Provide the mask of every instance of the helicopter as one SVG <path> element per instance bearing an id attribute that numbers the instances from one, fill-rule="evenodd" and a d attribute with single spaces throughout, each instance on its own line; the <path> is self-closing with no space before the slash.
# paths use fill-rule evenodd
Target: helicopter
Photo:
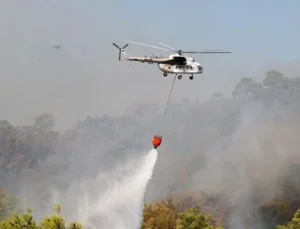
<path id="1" fill-rule="evenodd" d="M 189 80 L 194 80 L 194 74 L 203 74 L 203 66 L 198 62 L 196 62 L 194 58 L 185 55 L 185 53 L 196 54 L 205 54 L 228 53 L 232 53 L 225 51 L 217 50 L 195 51 L 182 51 L 181 49 L 177 50 L 161 42 L 157 42 L 166 48 L 145 44 L 138 42 L 125 40 L 125 42 L 140 45 L 158 49 L 171 52 L 175 52 L 175 54 L 172 54 L 167 57 L 159 57 L 155 56 L 151 57 L 131 57 L 124 51 L 128 44 L 120 48 L 117 44 L 113 43 L 114 46 L 119 49 L 119 62 L 121 59 L 121 55 L 122 53 L 127 61 L 134 61 L 151 64 L 156 63 L 158 64 L 158 68 L 163 72 L 163 76 L 166 77 L 170 74 L 175 74 L 175 78 L 177 76 L 179 80 L 182 79 L 182 75 L 186 74 L 190 74 Z"/>
<path id="2" fill-rule="evenodd" d="M 53 45 L 52 47 L 57 49 L 58 50 L 62 49 L 61 48 L 60 44 L 58 45 Z"/>

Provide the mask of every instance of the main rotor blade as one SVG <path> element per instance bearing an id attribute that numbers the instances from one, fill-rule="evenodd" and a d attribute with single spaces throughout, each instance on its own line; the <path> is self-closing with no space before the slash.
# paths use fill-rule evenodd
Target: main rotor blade
<path id="1" fill-rule="evenodd" d="M 163 48 L 155 46 L 145 44 L 137 42 L 125 40 L 127 42 L 140 45 L 144 46 L 158 49 L 166 51 L 170 51 L 170 50 Z"/>
<path id="2" fill-rule="evenodd" d="M 198 52 L 209 52 L 207 51 L 211 52 L 215 52 L 218 51 L 219 52 L 224 50 L 222 49 L 204 49 L 206 50 L 202 50 Z M 192 52 L 194 51 L 189 51 Z"/>
<path id="3" fill-rule="evenodd" d="M 188 53 L 203 54 L 210 54 L 225 53 L 230 53 L 232 52 L 222 51 L 182 51 L 182 53 Z"/>
<path id="4" fill-rule="evenodd" d="M 163 46 L 164 46 L 174 51 L 177 51 L 175 49 L 161 42 L 157 42 L 160 44 Z"/>

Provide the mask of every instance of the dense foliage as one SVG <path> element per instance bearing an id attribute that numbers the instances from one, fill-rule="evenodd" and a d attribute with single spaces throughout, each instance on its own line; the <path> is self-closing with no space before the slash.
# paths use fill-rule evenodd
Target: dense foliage
<path id="1" fill-rule="evenodd" d="M 151 204 L 145 204 L 143 214 L 143 221 L 141 227 L 143 229 L 158 229 L 162 228 L 169 229 L 223 229 L 219 222 L 217 222 L 211 214 L 204 213 L 201 209 L 201 207 L 192 202 L 190 198 L 182 199 L 176 199 L 169 197 L 165 200 Z M 67 223 L 61 215 L 61 206 L 57 204 L 54 207 L 55 214 L 51 216 L 45 217 L 39 223 L 35 221 L 31 210 L 29 209 L 24 213 L 11 212 L 9 215 L 6 211 L 11 211 L 11 203 L 2 201 L 3 199 L 8 198 L 4 192 L 1 198 L 1 206 L 2 211 L 0 217 L 0 228 L 7 229 L 83 229 L 83 227 L 80 223 L 76 222 Z M 285 225 L 278 225 L 276 229 L 296 229 L 300 228 L 300 209 L 298 209 L 290 222 Z"/>
<path id="2" fill-rule="evenodd" d="M 212 96 L 211 100 L 202 105 L 196 103 L 192 104 L 185 98 L 181 104 L 171 104 L 168 112 L 173 114 L 166 119 L 154 105 L 135 105 L 128 116 L 116 117 L 105 115 L 101 117 L 89 117 L 84 120 L 78 120 L 75 126 L 64 132 L 54 131 L 55 119 L 51 114 L 42 114 L 34 118 L 32 125 L 22 126 L 15 126 L 7 121 L 0 121 L 0 184 L 4 187 L 0 191 L 0 212 L 1 228 L 29 228 L 58 228 L 57 224 L 64 225 L 59 228 L 80 228 L 79 224 L 71 224 L 67 226 L 58 209 L 55 216 L 44 218 L 45 213 L 39 210 L 38 215 L 44 219 L 38 224 L 33 218 L 30 211 L 20 215 L 11 215 L 15 209 L 24 210 L 24 206 L 18 203 L 26 197 L 28 203 L 36 203 L 32 208 L 43 209 L 49 206 L 49 187 L 55 187 L 59 190 L 65 190 L 77 180 L 84 178 L 91 178 L 101 171 L 107 171 L 118 162 L 122 162 L 127 157 L 139 155 L 141 151 L 151 148 L 150 138 L 159 131 L 163 136 L 163 141 L 153 178 L 148 188 L 142 229 L 155 228 L 177 229 L 192 228 L 259 228 L 272 229 L 279 225 L 286 225 L 277 228 L 299 228 L 300 186 L 299 146 L 300 126 L 300 78 L 286 78 L 280 72 L 273 70 L 268 72 L 261 84 L 250 78 L 244 78 L 238 83 L 229 98 L 217 92 Z M 171 193 L 176 197 L 164 198 Z M 5 194 L 4 189 L 11 195 Z"/>
<path id="3" fill-rule="evenodd" d="M 12 214 L 8 217 L 3 218 L 0 222 L 0 228 L 3 229 L 81 229 L 83 228 L 81 224 L 76 222 L 72 222 L 67 226 L 65 221 L 61 215 L 60 214 L 60 205 L 55 205 L 54 209 L 56 213 L 55 215 L 43 218 L 43 220 L 39 223 L 36 222 L 33 217 L 32 212 L 29 208 L 25 213 L 23 213 L 19 214 L 15 213 Z"/>

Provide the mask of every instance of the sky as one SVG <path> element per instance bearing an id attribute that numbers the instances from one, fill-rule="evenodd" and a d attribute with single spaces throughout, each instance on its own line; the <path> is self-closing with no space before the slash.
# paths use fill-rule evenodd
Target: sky
<path id="1" fill-rule="evenodd" d="M 133 0 L 129 1 L 114 0 L 108 1 L 50 0 L 1 0 L 0 5 L 0 26 L 1 30 L 0 57 L 1 62 L 0 75 L 0 104 L 1 108 L 0 119 L 4 119 L 18 125 L 30 123 L 34 117 L 44 112 L 53 113 L 58 127 L 64 129 L 73 125 L 77 119 L 106 114 L 121 115 L 127 112 L 136 103 L 156 103 L 163 111 L 172 82 L 172 76 L 164 78 L 161 71 L 154 65 L 122 62 L 118 62 L 118 50 L 112 45 L 112 41 L 123 46 L 126 39 L 156 45 L 159 41 L 179 49 L 223 49 L 233 53 L 216 55 L 198 55 L 192 56 L 204 66 L 204 74 L 195 76 L 193 82 L 186 77 L 176 83 L 172 98 L 175 102 L 187 97 L 191 101 L 205 102 L 217 91 L 228 96 L 241 77 L 252 77 L 257 80 L 262 80 L 266 71 L 275 68 L 281 71 L 288 76 L 300 76 L 300 47 L 299 42 L 300 2 L 295 0 L 284 1 L 274 0 L 255 1 L 221 0 L 160 1 L 156 0 L 148 1 Z M 171 53 L 130 44 L 126 50 L 131 55 L 167 55 Z M 62 48 L 59 51 L 51 46 L 60 44 Z"/>

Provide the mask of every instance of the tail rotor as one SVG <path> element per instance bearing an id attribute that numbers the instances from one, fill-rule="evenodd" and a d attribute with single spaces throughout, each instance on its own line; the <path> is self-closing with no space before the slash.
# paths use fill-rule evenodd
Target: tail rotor
<path id="1" fill-rule="evenodd" d="M 119 49 L 119 62 L 121 59 L 121 55 L 124 51 L 125 49 L 128 45 L 127 43 L 124 47 L 120 48 L 117 44 L 113 43 L 114 46 Z"/>

